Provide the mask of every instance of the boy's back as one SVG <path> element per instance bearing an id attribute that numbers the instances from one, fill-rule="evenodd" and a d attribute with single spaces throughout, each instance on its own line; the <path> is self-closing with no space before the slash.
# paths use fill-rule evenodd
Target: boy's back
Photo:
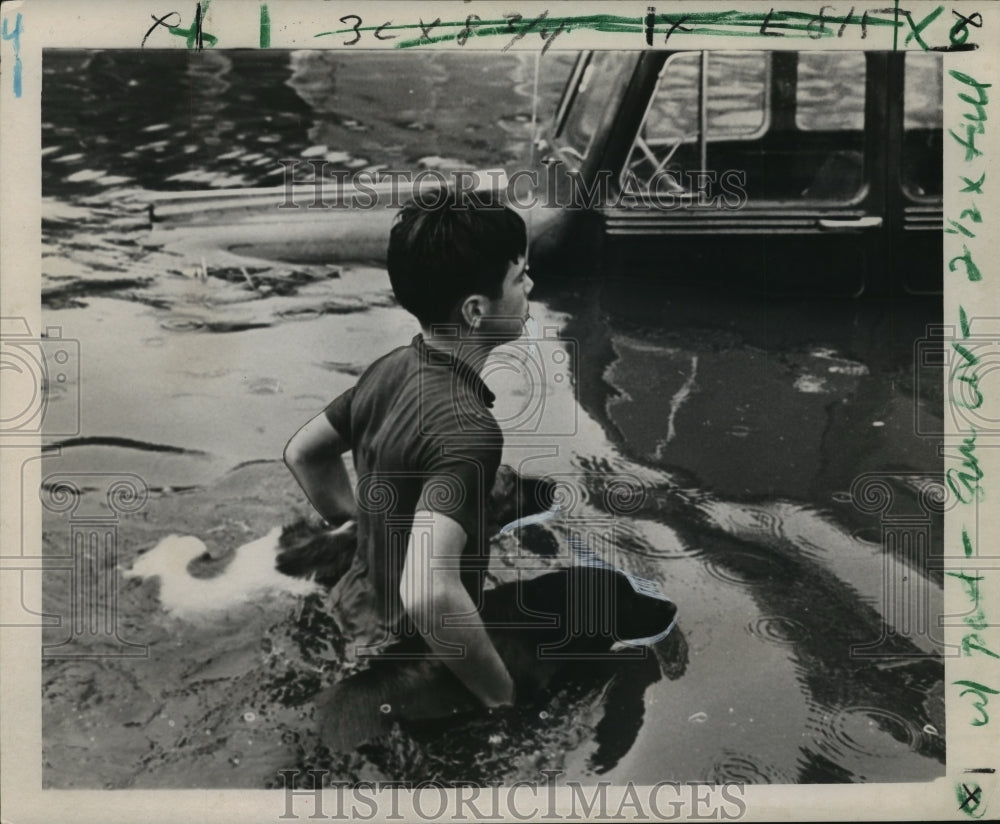
<path id="1" fill-rule="evenodd" d="M 300 429 L 285 448 L 285 461 L 319 513 L 331 523 L 357 524 L 358 549 L 351 568 L 338 585 L 333 606 L 343 629 L 355 638 L 354 654 L 372 654 L 401 634 L 416 630 L 432 654 L 439 656 L 487 708 L 513 702 L 515 685 L 488 635 L 480 616 L 482 579 L 488 559 L 483 512 L 502 455 L 502 435 L 489 409 L 493 397 L 478 375 L 490 350 L 523 334 L 532 283 L 526 268 L 526 224 L 516 212 L 467 192 L 433 192 L 402 207 L 391 231 L 387 253 L 387 270 L 397 301 L 419 320 L 423 335 L 373 364 L 354 387 Z M 352 449 L 359 487 L 353 492 L 341 455 Z"/>
<path id="2" fill-rule="evenodd" d="M 324 411 L 328 421 L 351 446 L 357 475 L 358 547 L 352 566 L 333 592 L 333 607 L 342 628 L 353 638 L 357 655 L 368 655 L 413 629 L 402 608 L 398 587 L 415 511 L 424 510 L 445 514 L 460 524 L 469 536 L 461 560 L 462 582 L 477 607 L 481 602 L 482 579 L 488 560 L 488 536 L 484 535 L 484 505 L 500 462 L 503 443 L 500 430 L 489 410 L 494 398 L 473 367 L 452 354 L 430 347 L 419 334 L 413 341 L 376 361 L 360 378 L 357 385 L 334 400 Z"/>

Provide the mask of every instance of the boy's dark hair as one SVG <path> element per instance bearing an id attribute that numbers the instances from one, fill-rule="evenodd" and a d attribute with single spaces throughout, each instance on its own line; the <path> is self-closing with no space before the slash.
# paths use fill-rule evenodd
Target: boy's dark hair
<path id="1" fill-rule="evenodd" d="M 527 239 L 525 222 L 514 210 L 499 203 L 488 193 L 437 191 L 420 196 L 403 206 L 391 229 L 387 255 L 389 277 L 397 300 L 426 327 L 449 322 L 452 309 L 470 294 L 483 294 L 493 299 L 501 296 L 503 280 L 509 265 L 525 254 Z"/>

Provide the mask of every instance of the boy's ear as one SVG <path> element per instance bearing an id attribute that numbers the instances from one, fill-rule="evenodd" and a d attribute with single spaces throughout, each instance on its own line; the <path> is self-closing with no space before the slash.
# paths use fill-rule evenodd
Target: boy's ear
<path id="1" fill-rule="evenodd" d="M 484 295 L 474 294 L 465 298 L 461 303 L 459 307 L 459 313 L 464 324 L 470 328 L 474 328 L 479 325 L 483 317 L 484 311 Z"/>

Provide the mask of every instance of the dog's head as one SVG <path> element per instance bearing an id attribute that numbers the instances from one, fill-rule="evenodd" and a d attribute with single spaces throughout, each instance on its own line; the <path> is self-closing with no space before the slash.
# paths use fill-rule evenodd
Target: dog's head
<path id="1" fill-rule="evenodd" d="M 520 518 L 546 511 L 553 506 L 556 483 L 546 478 L 537 478 L 521 475 L 509 465 L 500 464 L 493 487 L 487 500 L 486 513 L 490 535 L 496 534 L 502 526 Z"/>

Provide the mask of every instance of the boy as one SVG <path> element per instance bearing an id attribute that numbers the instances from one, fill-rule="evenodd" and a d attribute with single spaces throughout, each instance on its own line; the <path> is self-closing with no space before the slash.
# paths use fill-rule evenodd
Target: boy
<path id="1" fill-rule="evenodd" d="M 442 657 L 455 674 L 482 703 L 489 708 L 513 704 L 514 682 L 485 630 L 479 611 L 489 548 L 482 512 L 500 462 L 503 444 L 501 431 L 489 409 L 494 398 L 478 374 L 490 350 L 523 334 L 532 282 L 526 273 L 526 225 L 516 213 L 463 192 L 460 198 L 453 193 L 433 205 L 415 200 L 402 209 L 391 229 L 387 261 L 391 285 L 400 304 L 418 318 L 423 333 L 374 363 L 352 387 L 294 435 L 285 449 L 285 461 L 319 513 L 329 522 L 357 532 L 357 551 L 351 568 L 338 584 L 333 600 L 341 625 L 369 655 L 406 633 L 419 632 L 431 653 Z M 356 503 L 341 455 L 351 448 L 359 481 Z"/>

